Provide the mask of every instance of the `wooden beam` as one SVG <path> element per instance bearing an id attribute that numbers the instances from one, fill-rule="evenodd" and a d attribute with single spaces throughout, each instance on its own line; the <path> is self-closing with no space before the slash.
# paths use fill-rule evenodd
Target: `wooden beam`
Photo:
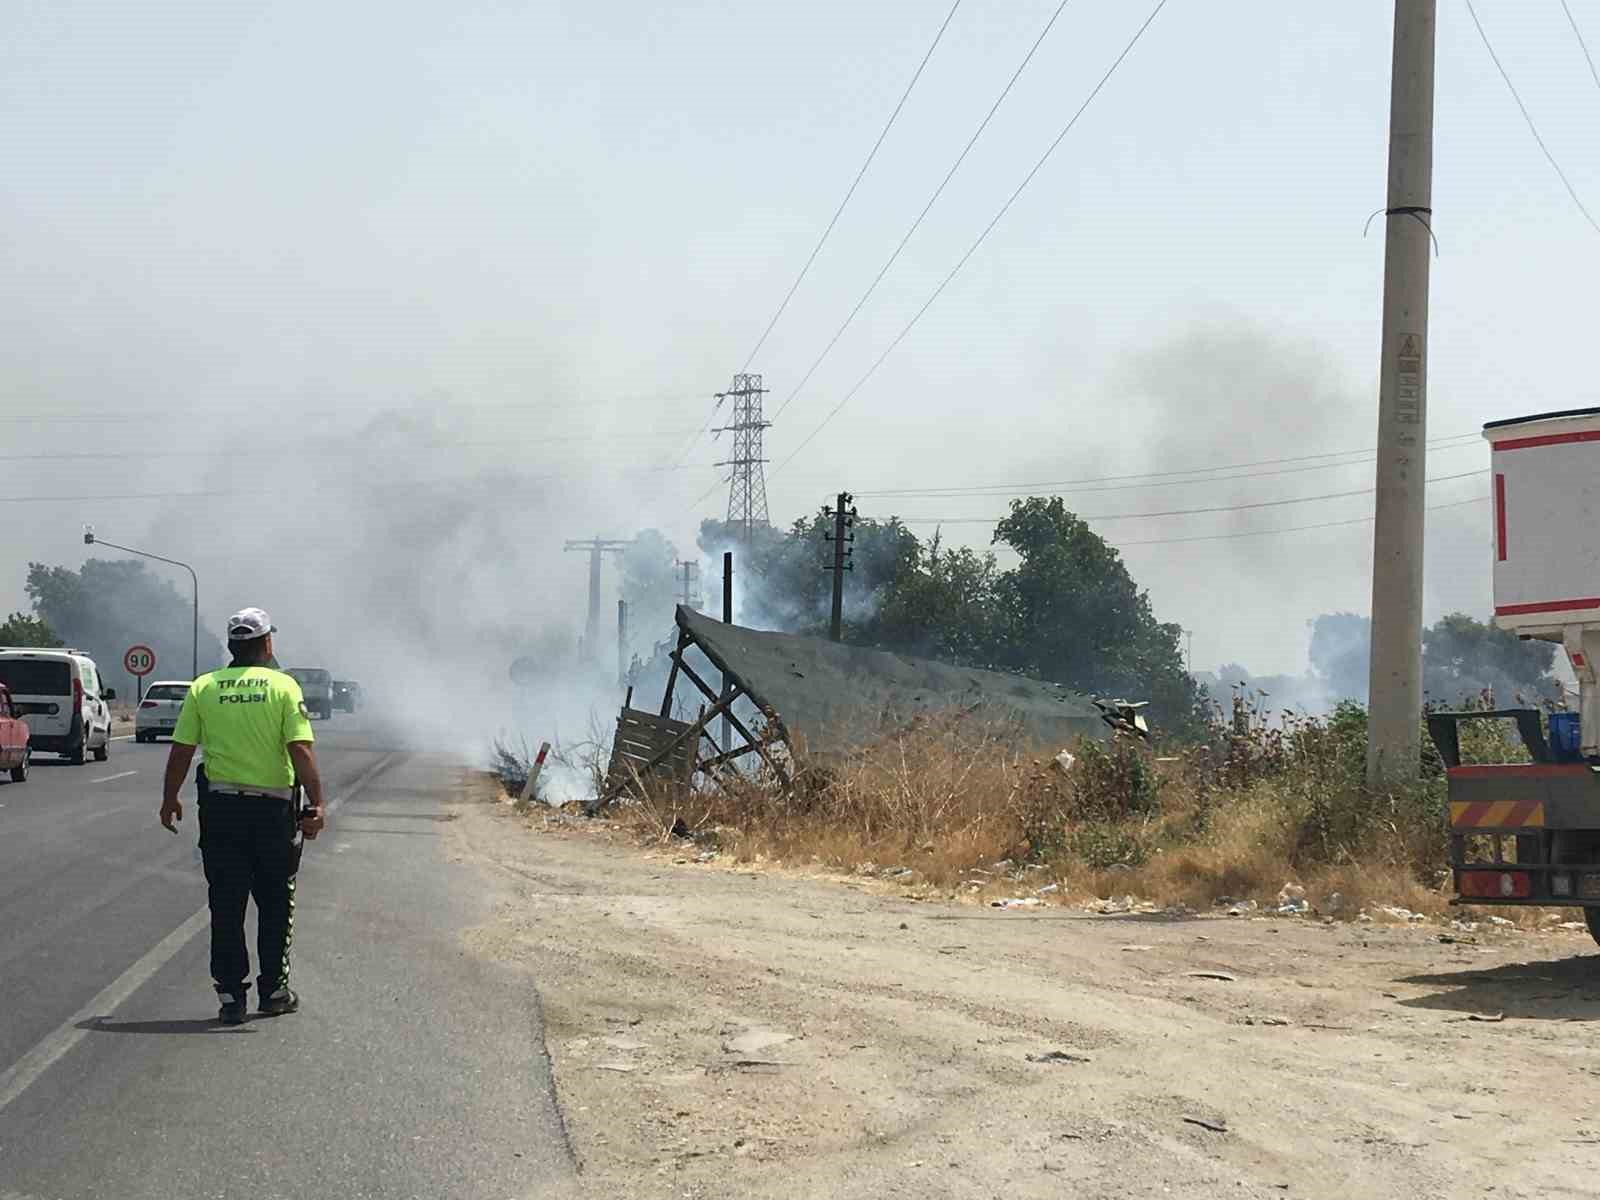
<path id="1" fill-rule="evenodd" d="M 681 648 L 673 655 L 675 664 L 703 693 L 707 698 L 715 702 L 715 708 L 724 710 L 728 721 L 746 741 L 748 746 L 754 748 L 766 764 L 779 779 L 784 788 L 790 787 L 790 779 L 782 767 L 767 751 L 763 742 L 755 736 L 731 710 L 732 702 L 746 693 L 742 683 L 735 683 L 734 689 L 722 698 L 683 661 Z"/>
<path id="2" fill-rule="evenodd" d="M 705 771 L 751 753 L 759 753 L 759 745 L 749 744 L 736 749 L 718 754 L 714 757 L 702 760 L 698 765 L 700 770 Z"/>
<path id="3" fill-rule="evenodd" d="M 679 657 L 689 640 L 689 633 L 685 630 L 680 630 L 680 636 L 677 648 L 671 657 L 672 663 L 665 689 L 660 713 L 660 717 L 671 717 L 671 709 L 679 666 Z"/>
<path id="4" fill-rule="evenodd" d="M 695 645 L 712 665 L 723 675 L 732 679 L 743 688 L 756 708 L 764 713 L 777 730 L 782 740 L 790 740 L 781 715 L 776 708 L 757 693 L 723 658 L 714 648 L 701 643 L 689 630 L 681 604 L 677 614 L 678 626 L 684 639 Z M 680 640 L 680 650 L 683 644 Z"/>
<path id="5" fill-rule="evenodd" d="M 740 693 L 736 693 L 725 701 L 721 701 L 708 710 L 703 708 L 696 720 L 676 736 L 672 741 L 637 770 L 638 775 L 645 775 L 666 760 L 692 736 L 703 735 L 703 728 L 707 722 L 720 714 L 721 709 L 732 703 Z"/>
<path id="6" fill-rule="evenodd" d="M 682 671 L 701 691 L 707 699 L 715 703 L 724 703 L 724 696 L 716 691 L 691 668 L 679 658 L 675 658 L 675 663 Z M 737 717 L 727 713 L 732 724 L 749 745 L 756 745 L 758 740 Z M 737 698 L 746 694 L 742 685 L 735 684 L 729 698 Z"/>

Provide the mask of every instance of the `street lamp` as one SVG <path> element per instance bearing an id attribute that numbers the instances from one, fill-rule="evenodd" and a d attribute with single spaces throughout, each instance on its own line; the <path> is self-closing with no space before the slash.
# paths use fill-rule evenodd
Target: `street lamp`
<path id="1" fill-rule="evenodd" d="M 98 539 L 91 526 L 85 526 L 84 541 L 86 545 L 101 545 L 184 568 L 190 573 L 194 592 L 192 636 L 192 678 L 198 679 L 198 581 L 195 571 L 189 564 L 159 555 Z"/>

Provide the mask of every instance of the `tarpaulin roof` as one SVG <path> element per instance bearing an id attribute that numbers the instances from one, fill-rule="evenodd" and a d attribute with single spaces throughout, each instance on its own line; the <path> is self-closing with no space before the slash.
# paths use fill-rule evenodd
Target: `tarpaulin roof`
<path id="1" fill-rule="evenodd" d="M 759 705 L 772 710 L 791 738 L 799 737 L 810 750 L 825 752 L 873 740 L 886 725 L 936 711 L 977 711 L 996 720 L 1015 720 L 1033 739 L 1050 748 L 1066 747 L 1082 737 L 1103 739 L 1111 733 L 1098 708 L 1087 698 L 1047 683 L 1005 673 L 963 667 L 812 638 L 729 625 L 679 605 L 676 621 L 712 662 Z"/>

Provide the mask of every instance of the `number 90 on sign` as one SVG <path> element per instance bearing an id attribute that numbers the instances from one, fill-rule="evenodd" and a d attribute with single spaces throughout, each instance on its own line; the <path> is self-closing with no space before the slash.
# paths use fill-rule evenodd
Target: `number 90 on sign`
<path id="1" fill-rule="evenodd" d="M 130 675 L 142 677 L 152 672 L 155 665 L 155 656 L 151 648 L 141 645 L 136 645 L 126 650 L 123 661 L 125 668 Z"/>

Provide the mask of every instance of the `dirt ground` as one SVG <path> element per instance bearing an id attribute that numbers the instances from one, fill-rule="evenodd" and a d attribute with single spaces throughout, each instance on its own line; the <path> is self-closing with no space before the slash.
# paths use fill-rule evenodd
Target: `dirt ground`
<path id="1" fill-rule="evenodd" d="M 889 884 L 742 868 L 670 845 L 654 852 L 563 822 L 521 817 L 467 788 L 452 830 L 454 852 L 510 874 L 519 896 L 471 939 L 473 951 L 524 966 L 542 1001 L 560 1101 L 589 1194 L 598 1197 L 1408 1197 L 1591 1197 L 1600 1163 L 1600 1052 L 1588 1023 L 1600 1016 L 1600 958 L 1587 934 L 1324 922 L 1302 918 L 1090 914 L 1066 906 L 1017 911 L 906 899 Z"/>

